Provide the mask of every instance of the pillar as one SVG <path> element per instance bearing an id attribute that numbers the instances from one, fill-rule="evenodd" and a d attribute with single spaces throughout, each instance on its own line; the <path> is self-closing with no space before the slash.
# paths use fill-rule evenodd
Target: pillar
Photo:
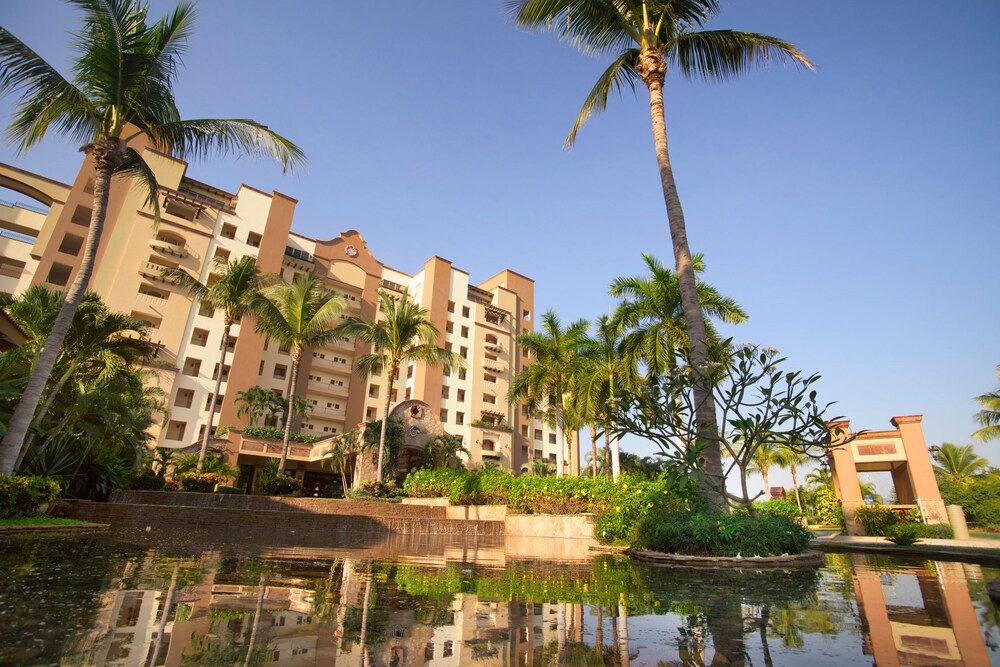
<path id="1" fill-rule="evenodd" d="M 849 432 L 849 421 L 844 421 L 829 423 L 834 444 L 830 454 L 831 472 L 836 495 L 841 504 L 848 535 L 864 535 L 864 530 L 855 520 L 856 508 L 864 503 L 853 455 L 853 446 L 849 444 L 841 444 Z"/>
<path id="2" fill-rule="evenodd" d="M 899 430 L 907 460 L 906 469 L 914 496 L 922 503 L 926 523 L 933 524 L 947 522 L 947 517 L 920 424 L 922 415 L 895 416 L 890 422 Z"/>

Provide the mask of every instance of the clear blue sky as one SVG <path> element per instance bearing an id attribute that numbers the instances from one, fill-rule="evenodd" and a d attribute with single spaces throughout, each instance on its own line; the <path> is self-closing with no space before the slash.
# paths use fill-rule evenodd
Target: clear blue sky
<path id="1" fill-rule="evenodd" d="M 815 73 L 774 67 L 726 85 L 667 80 L 667 128 L 693 250 L 706 254 L 709 280 L 744 306 L 751 320 L 729 332 L 740 341 L 777 346 L 792 367 L 822 374 L 821 394 L 858 428 L 885 429 L 892 415 L 922 413 L 928 444 L 970 441 L 974 396 L 995 387 L 994 367 L 1000 363 L 997 256 L 1000 241 L 996 197 L 1000 192 L 1000 75 L 999 5 L 991 2 L 902 2 L 827 3 L 768 0 L 729 3 L 713 26 L 772 33 L 798 45 L 818 65 Z M 499 0 L 359 3 L 287 3 L 204 0 L 177 93 L 183 115 L 253 117 L 300 143 L 311 159 L 307 173 L 291 177 L 269 164 L 217 159 L 191 166 L 191 176 L 232 191 L 242 182 L 297 197 L 296 231 L 322 238 L 356 227 L 380 260 L 412 273 L 431 255 L 442 255 L 481 281 L 506 266 L 536 279 L 536 308 L 555 308 L 564 319 L 593 318 L 608 311 L 607 283 L 616 276 L 639 272 L 642 251 L 672 259 L 652 147 L 646 94 L 627 95 L 585 128 L 572 152 L 561 147 L 574 115 L 605 63 L 578 53 L 552 36 L 522 33 L 507 23 Z M 4 3 L 0 22 L 57 66 L 66 64 L 69 33 L 77 26 L 75 9 L 55 0 L 12 0 Z M 76 146 L 55 136 L 22 159 L 4 145 L 0 158 L 63 180 L 75 175 L 80 159 Z M 1000 465 L 1000 442 L 978 450 Z M 173 3 L 156 0 L 151 13 L 164 14 Z M 9 119 L 9 98 L 0 110 Z"/>

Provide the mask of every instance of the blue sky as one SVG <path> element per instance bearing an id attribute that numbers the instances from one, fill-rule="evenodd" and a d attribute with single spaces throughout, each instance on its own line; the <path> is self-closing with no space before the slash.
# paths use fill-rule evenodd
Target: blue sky
<path id="1" fill-rule="evenodd" d="M 729 3 L 713 25 L 774 34 L 798 45 L 818 65 L 815 73 L 774 66 L 729 84 L 707 84 L 669 77 L 666 90 L 667 128 L 692 248 L 706 255 L 708 279 L 750 313 L 750 322 L 727 332 L 739 341 L 777 346 L 792 368 L 822 373 L 821 395 L 858 428 L 883 429 L 892 415 L 922 413 L 927 444 L 969 442 L 975 395 L 994 388 L 999 363 L 996 253 L 1000 243 L 994 198 L 1000 191 L 1000 86 L 998 81 L 1000 5 L 993 3 L 829 3 L 768 0 Z M 582 55 L 552 36 L 520 32 L 508 23 L 499 0 L 373 3 L 287 3 L 205 0 L 176 93 L 183 115 L 253 117 L 298 142 L 311 158 L 307 172 L 289 177 L 267 163 L 221 158 L 191 165 L 190 176 L 233 191 L 243 182 L 297 197 L 296 231 L 325 239 L 356 227 L 380 260 L 412 273 L 431 255 L 445 256 L 480 280 L 508 267 L 536 279 L 536 308 L 554 308 L 564 319 L 593 318 L 609 310 L 608 284 L 613 277 L 640 272 L 642 251 L 672 260 L 652 146 L 646 93 L 627 94 L 583 130 L 572 152 L 561 146 L 572 120 L 605 62 Z M 0 22 L 57 66 L 67 62 L 68 33 L 77 26 L 75 9 L 55 0 L 5 2 Z M 22 159 L 10 146 L 0 147 L 0 159 L 68 181 L 80 166 L 76 145 L 54 136 Z M 1000 442 L 977 448 L 998 465 Z M 172 3 L 155 1 L 152 14 L 166 13 Z M 3 118 L 9 118 L 10 98 L 0 102 Z"/>

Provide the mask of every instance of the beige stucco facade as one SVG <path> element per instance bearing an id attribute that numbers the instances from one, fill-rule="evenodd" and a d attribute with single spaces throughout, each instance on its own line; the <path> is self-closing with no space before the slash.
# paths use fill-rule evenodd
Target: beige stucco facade
<path id="1" fill-rule="evenodd" d="M 204 282 L 211 280 L 213 258 L 255 256 L 263 273 L 278 273 L 288 280 L 307 272 L 317 273 L 348 302 L 347 316 L 378 317 L 378 293 L 408 291 L 439 329 L 439 343 L 466 358 L 466 369 L 450 373 L 420 364 L 402 368 L 395 383 L 393 405 L 411 398 L 426 403 L 448 433 L 462 436 L 474 466 L 490 461 L 519 472 L 534 456 L 556 461 L 555 431 L 505 401 L 511 379 L 527 360 L 517 343 L 518 333 L 532 329 L 535 316 L 533 280 L 506 269 L 479 283 L 447 259 L 432 256 L 410 274 L 384 265 L 374 256 L 359 231 L 347 230 L 328 240 L 312 239 L 292 231 L 296 200 L 277 192 L 265 192 L 243 184 L 234 194 L 186 177 L 186 163 L 142 146 L 138 147 L 161 183 L 161 218 L 157 224 L 141 189 L 128 179 L 116 179 L 112 185 L 107 218 L 90 287 L 102 296 L 110 308 L 131 314 L 150 323 L 150 339 L 160 346 L 154 366 L 167 399 L 168 416 L 152 432 L 157 446 L 186 447 L 197 441 L 207 423 L 210 397 L 217 372 L 224 376 L 214 425 L 246 426 L 246 418 L 237 416 L 236 394 L 258 384 L 287 395 L 291 361 L 286 351 L 256 335 L 250 322 L 234 325 L 223 368 L 218 368 L 222 341 L 222 317 L 195 304 L 186 294 L 160 278 L 162 267 L 181 267 Z M 0 165 L 0 183 L 48 208 L 0 201 L 0 292 L 16 294 L 37 283 L 64 290 L 78 269 L 93 204 L 93 169 L 87 160 L 72 184 L 61 184 L 10 165 Z M 363 379 L 353 371 L 355 360 L 369 350 L 353 341 L 339 340 L 308 352 L 299 373 L 298 395 L 305 395 L 313 410 L 297 425 L 303 433 L 325 438 L 350 430 L 365 421 L 381 418 L 388 384 L 385 376 Z M 579 470 L 578 447 L 567 457 L 567 472 Z M 304 467 L 311 455 L 301 458 L 292 454 L 290 468 Z"/>

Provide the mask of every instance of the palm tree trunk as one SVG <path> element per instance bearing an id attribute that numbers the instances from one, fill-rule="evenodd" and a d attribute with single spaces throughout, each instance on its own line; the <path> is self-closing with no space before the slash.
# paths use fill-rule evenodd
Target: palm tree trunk
<path id="1" fill-rule="evenodd" d="M 797 466 L 793 459 L 790 463 L 790 467 L 794 490 L 799 513 L 801 516 L 803 513 L 803 509 L 799 491 L 799 487 L 797 481 Z"/>
<path id="2" fill-rule="evenodd" d="M 609 395 L 610 399 L 605 427 L 605 434 L 606 442 L 610 440 L 610 427 L 612 422 L 610 413 L 615 403 L 614 380 L 614 370 L 612 366 L 609 370 Z M 611 443 L 611 455 L 612 479 L 614 483 L 617 483 L 621 470 L 620 467 L 620 448 L 616 437 Z"/>
<path id="3" fill-rule="evenodd" d="M 663 84 L 667 65 L 659 53 L 653 50 L 645 50 L 639 55 L 638 70 L 649 90 L 651 119 L 654 142 L 676 265 L 676 271 L 690 348 L 690 362 L 695 370 L 704 373 L 707 363 L 706 328 L 697 288 L 684 217 L 669 157 L 663 102 Z M 710 503 L 719 510 L 726 511 L 725 486 L 712 389 L 707 378 L 702 375 L 694 386 L 698 442 L 703 446 L 704 472 L 706 476 L 705 491 Z"/>
<path id="4" fill-rule="evenodd" d="M 224 321 L 224 327 L 222 339 L 222 349 L 219 362 L 219 367 L 214 390 L 210 398 L 210 404 L 208 421 L 202 441 L 196 470 L 200 473 L 203 469 L 204 460 L 206 456 L 208 446 L 211 436 L 215 413 L 217 400 L 221 387 L 231 327 L 233 323 L 231 318 L 227 315 Z M 287 428 L 286 430 L 286 448 L 287 446 Z"/>
<path id="5" fill-rule="evenodd" d="M 613 469 L 611 461 L 611 446 L 609 429 L 605 428 L 604 437 L 604 461 L 605 467 L 604 472 L 606 478 L 613 479 L 612 475 Z"/>
<path id="6" fill-rule="evenodd" d="M 371 577 L 375 575 L 373 571 L 366 580 L 363 599 L 363 604 L 359 644 L 359 656 L 361 661 L 362 667 L 366 667 L 370 664 L 366 645 L 367 625 L 370 600 L 371 586 Z"/>
<path id="7" fill-rule="evenodd" d="M 291 417 L 294 405 L 295 391 L 300 363 L 301 363 L 302 352 L 301 348 L 296 347 L 292 352 L 292 366 L 288 391 L 288 404 L 284 428 L 283 445 L 282 455 L 279 462 L 278 470 L 278 474 L 284 474 L 289 448 L 289 442 L 292 419 Z"/>
<path id="8" fill-rule="evenodd" d="M 761 471 L 763 479 L 764 491 L 764 501 L 770 500 L 769 474 L 769 470 L 767 465 L 761 465 Z"/>
<path id="9" fill-rule="evenodd" d="M 266 582 L 265 574 L 261 573 L 259 578 L 258 593 L 255 609 L 253 624 L 250 637 L 248 643 L 247 652 L 244 662 L 244 667 L 249 667 L 252 663 L 258 631 L 260 624 L 267 587 Z"/>
<path id="10" fill-rule="evenodd" d="M 395 364 L 392 364 L 389 373 L 385 405 L 380 432 L 379 444 L 377 462 L 376 481 L 380 484 L 383 480 L 383 468 L 385 441 L 390 408 L 395 377 L 399 367 Z"/>
<path id="11" fill-rule="evenodd" d="M 619 611 L 618 618 L 619 627 L 618 638 L 620 649 L 620 658 L 622 667 L 629 667 L 630 663 L 628 624 L 627 608 L 623 605 L 619 603 L 618 607 Z"/>
<path id="12" fill-rule="evenodd" d="M 564 451 L 566 446 L 565 442 L 564 433 L 565 429 L 564 424 L 564 410 L 562 402 L 563 398 L 560 392 L 555 405 L 556 426 L 557 432 L 556 468 L 556 477 L 563 477 L 564 473 Z"/>
<path id="13" fill-rule="evenodd" d="M 20 456 L 28 429 L 74 316 L 85 294 L 93 270 L 95 257 L 104 225 L 109 197 L 111 176 L 120 160 L 118 144 L 114 139 L 114 145 L 90 149 L 96 163 L 92 217 L 79 268 L 45 343 L 23 393 L 7 425 L 8 429 L 0 444 L 0 475 L 11 475 Z"/>
<path id="14" fill-rule="evenodd" d="M 598 456 L 596 439 L 597 435 L 595 423 L 589 426 L 592 445 L 592 478 L 597 479 L 597 458 Z"/>

